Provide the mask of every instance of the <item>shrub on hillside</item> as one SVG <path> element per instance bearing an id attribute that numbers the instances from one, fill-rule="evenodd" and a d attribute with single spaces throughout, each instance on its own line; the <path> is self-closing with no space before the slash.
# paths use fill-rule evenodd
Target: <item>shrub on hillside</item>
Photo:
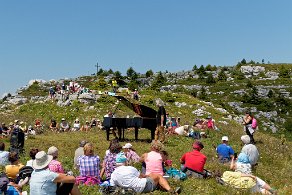
<path id="1" fill-rule="evenodd" d="M 284 126 L 285 130 L 289 132 L 290 133 L 292 133 L 292 118 L 288 118 L 284 124 Z"/>
<path id="2" fill-rule="evenodd" d="M 165 85 L 167 80 L 166 79 L 162 74 L 163 73 L 159 72 L 155 79 L 152 83 L 150 87 L 150 89 L 155 90 L 159 90 L 161 86 Z"/>
<path id="3" fill-rule="evenodd" d="M 27 88 L 27 89 L 20 93 L 20 95 L 27 97 L 36 96 L 44 96 L 48 95 L 48 90 L 47 90 L 43 87 L 36 81 L 31 85 Z"/>
<path id="4" fill-rule="evenodd" d="M 166 94 L 165 92 L 163 99 L 165 102 L 169 102 L 170 103 L 175 102 L 175 98 L 172 93 L 168 92 Z"/>
<path id="5" fill-rule="evenodd" d="M 223 68 L 222 68 L 219 73 L 218 76 L 218 81 L 226 81 L 227 77 L 225 73 Z"/>
<path id="6" fill-rule="evenodd" d="M 206 83 L 209 84 L 215 84 L 216 82 L 216 81 L 212 74 L 210 74 L 212 73 L 208 74 L 208 76 L 206 80 Z"/>

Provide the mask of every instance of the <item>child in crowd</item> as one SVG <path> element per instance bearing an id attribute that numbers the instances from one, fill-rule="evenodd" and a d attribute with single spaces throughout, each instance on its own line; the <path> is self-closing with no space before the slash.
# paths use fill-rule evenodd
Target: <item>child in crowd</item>
<path id="1" fill-rule="evenodd" d="M 36 148 L 32 148 L 29 153 L 29 155 L 31 158 L 31 160 L 27 161 L 26 166 L 28 166 L 32 167 L 32 164 L 35 159 L 35 155 L 40 151 Z"/>
<path id="2" fill-rule="evenodd" d="M 172 160 L 171 160 L 168 158 L 169 156 L 167 151 L 164 150 L 160 152 L 160 153 L 162 157 L 163 163 L 162 161 L 163 171 L 165 174 L 167 170 L 166 168 L 168 168 L 172 167 Z"/>
<path id="3" fill-rule="evenodd" d="M 127 157 L 127 162 L 129 165 L 135 163 L 139 162 L 140 157 L 139 156 L 132 147 L 133 146 L 129 143 L 126 143 L 125 146 L 121 147 L 124 149 L 125 156 Z"/>

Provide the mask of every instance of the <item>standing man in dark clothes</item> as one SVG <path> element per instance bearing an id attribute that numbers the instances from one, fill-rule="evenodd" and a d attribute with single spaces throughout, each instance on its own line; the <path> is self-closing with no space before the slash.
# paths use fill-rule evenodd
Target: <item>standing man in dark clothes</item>
<path id="1" fill-rule="evenodd" d="M 157 124 L 157 127 L 155 133 L 155 140 L 158 140 L 162 142 L 162 144 L 165 140 L 165 136 L 164 127 L 166 124 L 166 112 L 164 107 L 164 103 L 161 99 L 157 99 L 156 102 L 156 104 L 159 108 L 157 112 L 156 120 Z"/>

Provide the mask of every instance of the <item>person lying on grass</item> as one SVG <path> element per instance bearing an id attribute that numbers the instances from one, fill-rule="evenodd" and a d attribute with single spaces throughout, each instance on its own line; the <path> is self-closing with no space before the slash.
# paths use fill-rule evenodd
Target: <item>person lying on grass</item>
<path id="1" fill-rule="evenodd" d="M 164 190 L 172 194 L 178 194 L 180 191 L 180 187 L 175 190 L 174 190 L 170 187 L 167 181 L 163 176 L 159 174 L 151 173 L 149 175 L 145 175 L 141 174 L 140 173 L 137 169 L 131 166 L 127 166 L 127 159 L 123 152 L 121 152 L 117 154 L 116 163 L 116 168 L 114 171 L 111 176 L 110 183 L 111 186 L 118 186 L 124 188 L 129 188 L 133 190 L 138 193 L 148 193 L 153 191 L 159 186 Z"/>

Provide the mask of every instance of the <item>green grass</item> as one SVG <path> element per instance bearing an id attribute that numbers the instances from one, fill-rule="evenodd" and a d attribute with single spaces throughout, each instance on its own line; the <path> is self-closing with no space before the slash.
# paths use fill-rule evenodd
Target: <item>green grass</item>
<path id="1" fill-rule="evenodd" d="M 283 146 L 279 144 L 279 139 L 257 132 L 255 138 L 258 143 L 257 146 L 260 152 L 261 157 L 255 174 L 266 181 L 274 187 L 279 190 L 279 194 L 292 194 L 292 185 L 290 181 L 292 166 L 292 157 L 286 154 L 291 154 L 291 142 L 287 143 Z M 59 149 L 59 158 L 66 170 L 72 170 L 77 175 L 77 170 L 73 170 L 73 159 L 75 150 L 78 146 L 80 140 L 85 139 L 93 143 L 95 147 L 95 154 L 103 158 L 107 149 L 109 144 L 105 137 L 105 132 L 101 130 L 94 130 L 88 133 L 80 132 L 75 132 L 56 134 L 49 132 L 43 135 L 37 136 L 34 138 L 30 138 L 25 142 L 26 156 L 21 156 L 21 160 L 24 164 L 29 158 L 27 153 L 32 146 L 47 151 L 48 148 L 53 145 Z M 240 137 L 242 133 L 242 128 L 238 126 L 233 126 L 233 128 L 224 127 L 222 131 L 216 132 L 212 130 L 209 134 L 209 138 L 201 140 L 206 147 L 201 151 L 206 155 L 208 159 L 205 167 L 210 171 L 218 170 L 222 171 L 229 170 L 227 166 L 218 164 L 215 158 L 215 152 L 212 146 L 220 143 L 221 136 L 225 135 L 229 135 L 230 139 L 230 145 L 237 151 L 241 150 Z M 183 190 L 182 194 L 248 194 L 247 192 L 235 190 L 230 187 L 217 184 L 213 178 L 205 180 L 195 179 L 188 179 L 182 182 L 178 182 L 174 180 L 170 180 L 171 186 L 182 186 Z M 183 153 L 191 150 L 192 139 L 184 137 L 174 136 L 170 136 L 165 145 L 166 150 L 170 153 L 170 157 L 173 161 L 173 167 L 180 168 L 179 160 Z M 140 155 L 150 150 L 150 144 L 144 141 L 134 141 L 134 132 L 128 129 L 126 136 Z M 80 189 L 83 194 L 98 194 L 98 187 L 91 187 L 81 186 Z M 141 140 L 150 139 L 150 130 L 140 130 L 139 137 Z M 160 191 L 157 191 L 153 194 L 166 194 Z M 125 141 L 120 144 L 125 144 Z M 138 164 L 136 167 L 140 167 Z"/>
<path id="2" fill-rule="evenodd" d="M 279 190 L 279 194 L 292 194 L 292 185 L 290 181 L 292 170 L 292 159 L 290 155 L 292 152 L 291 148 L 292 143 L 287 141 L 282 146 L 280 139 L 268 135 L 261 132 L 257 132 L 255 138 L 258 143 L 257 145 L 261 156 L 258 167 L 255 174 Z M 80 132 L 75 132 L 56 134 L 49 132 L 43 135 L 36 136 L 35 138 L 30 138 L 25 142 L 26 155 L 21 157 L 21 160 L 24 164 L 29 158 L 27 153 L 32 146 L 46 151 L 52 145 L 56 146 L 59 150 L 59 159 L 67 171 L 73 169 L 73 162 L 74 152 L 77 147 L 80 140 L 85 139 L 93 143 L 95 147 L 95 153 L 103 158 L 106 150 L 109 144 L 105 137 L 105 132 L 101 130 L 94 130 L 88 133 Z M 218 132 L 210 131 L 208 138 L 202 140 L 205 146 L 202 152 L 206 155 L 208 159 L 206 164 L 206 168 L 211 171 L 218 170 L 222 172 L 228 170 L 228 167 L 217 163 L 213 146 L 219 144 L 220 140 L 223 135 L 228 135 L 230 139 L 230 144 L 238 153 L 241 148 L 240 136 L 243 134 L 242 127 L 232 122 L 229 126 L 219 125 L 222 130 Z M 249 194 L 244 191 L 239 191 L 227 186 L 222 186 L 216 183 L 214 179 L 203 180 L 197 179 L 187 179 L 186 181 L 178 182 L 174 180 L 170 180 L 171 185 L 176 186 L 182 186 L 183 190 L 182 194 Z M 169 136 L 165 146 L 166 150 L 170 153 L 170 157 L 173 161 L 174 167 L 179 168 L 179 160 L 183 153 L 191 150 L 192 139 L 184 137 L 174 136 Z M 149 151 L 150 143 L 143 141 L 134 141 L 134 134 L 133 130 L 127 130 L 126 136 L 140 155 Z M 181 116 L 184 121 L 189 121 L 193 118 L 187 115 L 187 108 L 176 109 L 168 105 L 167 110 L 176 113 L 181 112 Z M 91 187 L 81 186 L 80 189 L 83 194 L 98 194 L 98 187 Z M 150 139 L 150 131 L 141 129 L 138 137 L 142 140 Z M 223 116 L 219 113 L 212 112 L 215 119 L 219 119 Z M 190 99 L 187 103 L 200 103 L 195 100 Z M 167 194 L 157 190 L 154 194 Z M 186 99 L 180 96 L 179 100 Z M 206 106 L 209 111 L 213 109 Z M 77 170 L 73 170 L 77 175 Z M 125 144 L 125 141 L 120 144 Z M 140 168 L 140 165 L 135 166 Z"/>

